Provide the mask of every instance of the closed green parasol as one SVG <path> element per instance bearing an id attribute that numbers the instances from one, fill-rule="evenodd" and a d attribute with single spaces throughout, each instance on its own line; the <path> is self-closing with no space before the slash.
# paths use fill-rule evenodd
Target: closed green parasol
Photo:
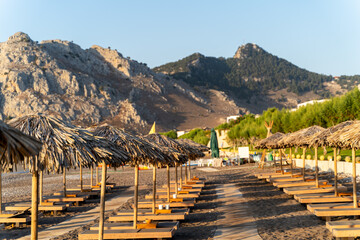
<path id="1" fill-rule="evenodd" d="M 217 158 L 219 157 L 219 151 L 217 137 L 216 133 L 213 127 L 211 130 L 211 134 L 210 143 L 211 153 L 212 157 Z"/>

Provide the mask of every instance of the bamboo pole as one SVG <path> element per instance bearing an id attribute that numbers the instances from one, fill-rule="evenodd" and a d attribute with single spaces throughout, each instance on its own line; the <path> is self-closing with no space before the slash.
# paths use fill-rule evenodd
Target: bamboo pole
<path id="1" fill-rule="evenodd" d="M 335 195 L 337 198 L 338 194 L 337 181 L 337 148 L 335 148 L 333 149 L 334 153 L 334 185 Z"/>
<path id="2" fill-rule="evenodd" d="M 170 201 L 170 172 L 169 165 L 167 165 L 167 197 L 169 203 Z"/>
<path id="3" fill-rule="evenodd" d="M 80 163 L 80 191 L 83 192 L 83 175 L 82 166 Z"/>
<path id="4" fill-rule="evenodd" d="M 39 179 L 38 175 L 38 171 L 36 167 L 37 162 L 34 156 L 34 160 L 32 168 L 32 197 L 31 216 L 31 240 L 37 240 L 38 238 L 38 193 L 39 195 L 38 182 Z"/>
<path id="5" fill-rule="evenodd" d="M 40 205 L 41 205 L 43 198 L 43 171 L 40 171 L 39 174 L 39 199 Z"/>
<path id="6" fill-rule="evenodd" d="M 185 184 L 187 184 L 187 180 L 188 182 L 187 177 L 187 164 L 185 164 L 185 173 L 184 171 L 185 179 Z"/>
<path id="7" fill-rule="evenodd" d="M 96 166 L 96 185 L 100 184 L 99 183 L 99 170 L 97 164 Z"/>
<path id="8" fill-rule="evenodd" d="M 157 169 L 155 168 L 157 168 L 155 164 L 153 166 L 153 198 L 152 209 L 152 213 L 155 214 L 156 210 L 156 173 Z"/>
<path id="9" fill-rule="evenodd" d="M 303 170 L 302 168 L 303 179 L 305 182 L 305 156 L 307 147 L 304 147 L 303 150 L 303 154 L 302 159 L 303 157 L 302 161 L 303 159 Z"/>
<path id="10" fill-rule="evenodd" d="M 319 146 L 315 145 L 315 152 L 314 156 L 315 162 L 315 176 L 316 186 L 318 189 L 319 185 L 319 181 L 318 172 L 319 172 L 318 167 L 318 147 Z"/>
<path id="11" fill-rule="evenodd" d="M 103 240 L 104 230 L 104 223 L 105 205 L 105 200 L 106 182 L 105 183 L 106 179 L 107 166 L 104 160 L 103 159 L 102 166 L 102 172 L 101 189 L 101 193 L 100 206 L 100 210 L 99 229 L 99 234 L 98 238 L 99 240 Z"/>
<path id="12" fill-rule="evenodd" d="M 357 197 L 356 180 L 356 162 L 355 153 L 355 149 L 353 146 L 352 151 L 352 159 L 353 175 L 353 180 L 352 178 L 353 182 L 353 206 L 354 208 L 358 208 Z"/>
<path id="13" fill-rule="evenodd" d="M 66 169 L 67 168 L 63 167 L 63 193 L 65 198 L 67 194 L 66 193 Z"/>
<path id="14" fill-rule="evenodd" d="M 281 174 L 284 174 L 283 167 L 282 155 L 281 150 L 279 150 L 280 158 L 280 166 Z"/>
<path id="15" fill-rule="evenodd" d="M 2 170 L 0 167 L 0 214 L 2 214 Z"/>
<path id="16" fill-rule="evenodd" d="M 93 185 L 93 164 L 91 164 L 90 170 L 91 174 L 90 179 L 90 189 L 92 189 Z"/>
<path id="17" fill-rule="evenodd" d="M 134 199 L 134 211 L 133 228 L 136 229 L 137 229 L 137 225 L 138 209 L 138 190 L 139 174 L 138 165 L 135 165 L 135 182 Z"/>
<path id="18" fill-rule="evenodd" d="M 293 176 L 293 166 L 292 151 L 292 147 L 290 147 L 290 149 L 289 153 L 290 157 L 291 171 L 291 176 Z"/>
<path id="19" fill-rule="evenodd" d="M 182 168 L 182 164 L 180 164 L 180 187 L 182 190 L 183 179 Z"/>
<path id="20" fill-rule="evenodd" d="M 178 176 L 177 167 L 177 163 L 175 163 L 175 194 L 178 194 Z"/>
<path id="21" fill-rule="evenodd" d="M 191 164 L 190 160 L 188 161 L 189 165 L 189 171 L 188 172 L 189 176 L 188 177 L 189 181 L 191 181 Z"/>

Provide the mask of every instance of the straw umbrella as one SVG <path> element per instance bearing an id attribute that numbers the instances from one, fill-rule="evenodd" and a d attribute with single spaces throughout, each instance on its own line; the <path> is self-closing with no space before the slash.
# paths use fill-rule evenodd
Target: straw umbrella
<path id="1" fill-rule="evenodd" d="M 194 153 L 188 148 L 173 139 L 163 135 L 159 134 L 150 134 L 143 137 L 146 139 L 153 142 L 158 145 L 162 147 L 166 147 L 169 149 L 168 154 L 172 154 L 174 159 L 175 159 L 174 164 L 174 165 L 186 163 L 188 158 Z M 167 167 L 167 196 L 169 202 L 170 200 L 170 164 L 168 164 Z M 177 179 L 175 179 L 175 180 L 175 191 L 176 193 L 178 188 Z"/>
<path id="2" fill-rule="evenodd" d="M 257 142 L 255 148 L 260 149 L 280 149 L 280 147 L 279 143 L 285 135 L 284 133 L 278 132 L 274 134 L 273 134 L 270 136 Z M 281 168 L 281 173 L 283 173 L 282 160 L 282 156 L 280 156 L 280 160 L 281 160 L 280 164 Z"/>
<path id="3" fill-rule="evenodd" d="M 330 145 L 328 141 L 328 137 L 329 137 L 336 132 L 343 129 L 345 127 L 353 124 L 355 122 L 351 121 L 347 121 L 328 128 L 323 131 L 317 133 L 312 137 L 311 137 L 307 140 L 309 141 L 311 146 L 318 146 L 325 147 Z M 338 196 L 337 181 L 337 147 L 333 147 L 334 155 L 334 180 L 335 196 Z"/>
<path id="4" fill-rule="evenodd" d="M 182 138 L 184 139 L 176 139 L 179 143 L 183 145 L 187 145 L 187 146 L 192 148 L 194 152 L 196 152 L 195 158 L 197 158 L 205 156 L 204 153 L 204 152 L 208 152 L 210 149 L 210 148 L 206 146 L 196 142 L 192 141 L 193 140 Z M 182 180 L 183 182 L 182 173 L 182 164 L 180 164 L 180 188 L 182 188 Z"/>
<path id="5" fill-rule="evenodd" d="M 352 148 L 352 160 L 353 174 L 352 178 L 353 184 L 353 206 L 354 208 L 358 208 L 357 198 L 356 183 L 356 167 L 355 150 L 360 148 L 360 135 L 359 131 L 360 127 L 360 121 L 355 120 L 352 124 L 350 124 L 335 132 L 327 138 L 327 140 L 330 146 L 335 147 L 348 149 Z"/>
<path id="6" fill-rule="evenodd" d="M 106 137 L 109 140 L 115 143 L 126 151 L 127 151 L 131 159 L 131 163 L 135 168 L 135 189 L 134 193 L 135 197 L 134 206 L 134 223 L 133 228 L 137 229 L 138 202 L 138 183 L 139 175 L 138 168 L 139 164 L 149 164 L 153 165 L 153 203 L 152 212 L 155 213 L 156 201 L 155 197 L 156 195 L 156 169 L 158 165 L 163 165 L 166 160 L 161 150 L 144 140 L 129 134 L 121 130 L 111 126 L 107 124 L 104 124 L 90 129 L 97 135 Z"/>
<path id="7" fill-rule="evenodd" d="M 33 170 L 33 175 L 35 175 L 36 181 L 34 179 L 33 192 L 33 198 L 38 199 L 38 193 L 37 187 L 38 179 L 38 170 L 44 170 L 57 173 L 71 167 L 75 168 L 81 165 L 85 167 L 89 167 L 94 163 L 102 162 L 105 159 L 113 159 L 114 163 L 118 163 L 118 159 L 123 159 L 127 157 L 126 153 L 121 152 L 113 147 L 114 152 L 110 151 L 111 147 L 103 140 L 94 138 L 90 133 L 74 127 L 61 121 L 51 117 L 46 117 L 42 115 L 30 115 L 11 120 L 9 124 L 23 132 L 30 135 L 44 143 L 42 150 L 37 157 L 32 159 L 29 163 Z M 32 218 L 37 219 L 37 208 L 38 204 L 33 204 L 32 209 Z M 37 239 L 37 230 L 34 230 L 34 239 Z M 66 182 L 64 182 L 64 193 L 66 196 Z"/>
<path id="8" fill-rule="evenodd" d="M 1 175 L 2 171 L 11 171 L 13 170 L 12 166 L 16 167 L 20 162 L 24 162 L 24 160 L 28 157 L 37 155 L 40 151 L 42 147 L 42 143 L 34 138 L 24 134 L 18 130 L 11 127 L 1 121 L 0 122 L 0 147 L 1 151 L 0 164 L 0 181 L 0 215 L 2 212 L 2 198 Z"/>
<path id="9" fill-rule="evenodd" d="M 304 182 L 305 180 L 305 158 L 306 150 L 309 146 L 308 138 L 313 135 L 324 130 L 324 128 L 323 128 L 316 125 L 300 130 L 299 130 L 284 137 L 279 143 L 281 146 L 286 147 L 292 147 L 294 146 L 299 147 L 303 147 L 303 172 L 302 170 L 303 177 Z M 317 180 L 318 172 L 318 168 L 317 149 L 317 145 L 315 148 L 315 164 L 316 178 Z M 318 184 L 318 179 L 317 182 Z"/>

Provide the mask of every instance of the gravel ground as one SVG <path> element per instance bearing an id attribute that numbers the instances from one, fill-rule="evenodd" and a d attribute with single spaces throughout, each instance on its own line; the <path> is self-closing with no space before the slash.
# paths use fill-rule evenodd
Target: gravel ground
<path id="1" fill-rule="evenodd" d="M 259 170 L 249 163 L 238 167 L 228 167 L 220 168 L 215 172 L 204 172 L 192 168 L 192 174 L 197 176 L 206 178 L 206 185 L 196 205 L 185 221 L 181 222 L 180 227 L 173 239 L 212 239 L 216 230 L 216 221 L 223 213 L 217 210 L 220 203 L 216 195 L 216 185 L 230 183 L 236 183 L 243 195 L 243 202 L 249 206 L 255 219 L 259 234 L 264 239 L 331 239 L 331 235 L 325 226 L 325 222 L 317 218 L 306 210 L 306 206 L 302 205 L 270 184 L 259 180 L 252 175 Z M 5 205 L 30 199 L 31 183 L 31 175 L 27 173 L 19 173 L 15 174 L 3 174 L 3 197 Z M 119 187 L 110 197 L 119 194 L 123 191 L 132 190 L 134 170 L 128 168 L 115 170 L 109 170 L 109 182 L 115 182 Z M 87 203 L 79 207 L 72 207 L 64 213 L 57 217 L 45 215 L 40 218 L 40 230 L 65 220 L 79 213 L 95 207 L 98 203 Z M 49 195 L 62 187 L 62 175 L 44 175 L 44 187 L 45 195 Z M 140 174 L 141 198 L 146 194 L 151 192 L 152 186 L 152 170 L 141 170 Z M 6 229 L 0 230 L 0 239 L 12 239 L 29 234 L 30 228 L 16 229 Z M 79 182 L 78 172 L 70 171 L 67 176 L 67 183 L 69 187 L 75 187 Z M 61 236 L 56 240 L 76 239 L 79 232 L 90 227 L 85 225 L 83 229 Z M 166 184 L 166 169 L 158 169 L 158 185 Z M 84 171 L 84 184 L 88 184 L 90 177 L 89 171 Z M 124 209 L 130 209 L 132 199 L 120 208 Z M 174 169 L 171 169 L 171 176 L 174 177 Z"/>

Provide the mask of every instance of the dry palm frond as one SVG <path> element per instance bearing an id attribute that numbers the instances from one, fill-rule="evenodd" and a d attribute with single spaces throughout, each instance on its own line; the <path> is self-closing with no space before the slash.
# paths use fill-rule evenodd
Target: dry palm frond
<path id="1" fill-rule="evenodd" d="M 107 124 L 104 124 L 100 126 L 96 127 L 89 128 L 95 135 L 102 136 L 106 138 L 111 142 L 115 143 L 126 151 L 129 155 L 131 159 L 133 165 L 139 164 L 143 164 L 162 165 L 166 163 L 166 159 L 167 157 L 160 149 L 144 140 L 138 137 L 129 134 L 119 129 L 114 127 Z"/>
<path id="2" fill-rule="evenodd" d="M 257 143 L 255 147 L 259 149 L 264 149 L 266 148 L 271 149 L 275 149 L 280 148 L 278 144 L 281 139 L 285 136 L 285 134 L 280 132 L 278 132 L 268 137 L 257 142 Z"/>
<path id="3" fill-rule="evenodd" d="M 85 167 L 89 167 L 94 163 L 98 163 L 105 159 L 107 160 L 107 163 L 113 163 L 120 164 L 127 160 L 128 160 L 127 154 L 118 149 L 114 152 L 111 152 L 108 144 L 105 139 L 97 139 L 90 133 L 51 117 L 46 117 L 42 115 L 30 115 L 10 120 L 9 124 L 23 132 L 43 142 L 43 147 L 38 156 L 38 167 L 41 169 L 45 169 L 51 172 L 58 172 L 64 168 L 76 167 L 81 165 Z M 30 160 L 29 165 L 33 164 L 34 159 Z"/>
<path id="4" fill-rule="evenodd" d="M 351 125 L 355 122 L 353 121 L 345 121 L 347 122 L 343 122 L 336 125 L 328 128 L 322 131 L 317 133 L 313 136 L 310 136 L 307 140 L 310 144 L 308 145 L 313 146 L 328 146 L 329 144 L 327 140 L 328 136 L 329 137 L 336 132 L 340 130 L 341 130 L 347 126 Z"/>
<path id="5" fill-rule="evenodd" d="M 335 132 L 328 137 L 327 140 L 329 146 L 343 148 L 354 148 L 359 149 L 360 147 L 360 121 L 356 120 L 357 121 L 354 121 L 349 125 Z"/>
<path id="6" fill-rule="evenodd" d="M 192 147 L 196 149 L 201 151 L 202 152 L 206 152 L 210 150 L 210 148 L 204 145 L 193 141 L 189 139 L 184 138 L 180 138 L 176 140 L 182 144 L 187 144 Z"/>
<path id="7" fill-rule="evenodd" d="M 308 138 L 311 136 L 315 136 L 313 135 L 324 130 L 324 128 L 315 125 L 313 126 L 299 130 L 295 132 L 285 136 L 278 142 L 279 147 L 283 148 L 290 147 L 294 146 L 301 147 L 309 146 Z"/>
<path id="8" fill-rule="evenodd" d="M 24 161 L 26 157 L 37 155 L 40 151 L 42 147 L 42 143 L 30 136 L 25 134 L 18 130 L 14 128 L 9 126 L 1 121 L 0 122 L 0 150 L 1 155 L 0 162 L 3 170 L 8 171 L 13 168 L 10 166 L 15 166 L 19 163 Z"/>

